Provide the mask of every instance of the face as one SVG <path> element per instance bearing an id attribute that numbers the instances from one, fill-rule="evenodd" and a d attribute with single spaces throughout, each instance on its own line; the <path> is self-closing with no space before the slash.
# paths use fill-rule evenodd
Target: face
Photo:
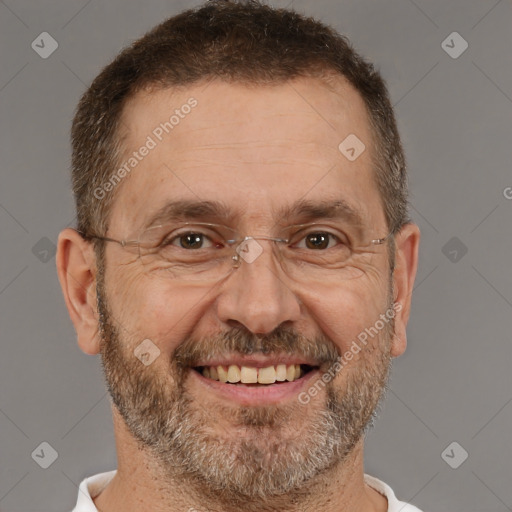
<path id="1" fill-rule="evenodd" d="M 130 432 L 169 475 L 237 497 L 255 498 L 286 493 L 345 462 L 365 432 L 387 383 L 394 323 L 389 319 L 362 344 L 360 335 L 393 307 L 387 246 L 367 244 L 388 234 L 381 200 L 372 176 L 371 161 L 372 138 L 362 100 L 350 86 L 340 80 L 334 91 L 315 79 L 301 79 L 284 85 L 250 88 L 218 82 L 190 87 L 183 91 L 162 90 L 140 93 L 128 103 L 124 115 L 126 159 L 151 137 L 155 145 L 118 186 L 107 237 L 134 240 L 157 215 L 157 225 L 187 222 L 221 224 L 239 234 L 286 238 L 303 224 L 316 225 L 300 232 L 296 246 L 258 238 L 260 253 L 254 260 L 246 259 L 216 279 L 189 280 L 155 252 L 132 251 L 117 244 L 107 244 L 97 287 L 102 360 L 113 401 Z M 352 247 L 343 265 L 313 264 L 294 257 L 295 251 L 323 253 L 326 260 Z M 351 133 L 366 145 L 366 150 L 352 162 L 337 147 Z M 155 130 L 192 97 L 197 104 L 191 109 L 182 109 L 179 122 L 168 133 Z M 177 201 L 216 203 L 217 209 L 184 208 L 177 214 L 164 206 Z M 191 242 L 204 244 L 198 228 L 177 239 L 180 251 L 195 250 Z M 260 379 L 261 383 L 234 383 L 221 380 L 237 380 L 237 367 L 242 368 L 242 380 Z M 144 364 L 136 356 L 143 341 L 149 355 Z M 334 213 L 324 205 L 338 202 Z"/>

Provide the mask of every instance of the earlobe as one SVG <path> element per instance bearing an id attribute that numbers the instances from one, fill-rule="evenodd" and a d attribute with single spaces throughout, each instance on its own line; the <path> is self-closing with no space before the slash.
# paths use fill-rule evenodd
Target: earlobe
<path id="1" fill-rule="evenodd" d="M 80 348 L 87 354 L 93 355 L 99 353 L 99 343 L 98 320 L 96 301 L 96 260 L 93 247 L 74 229 L 66 228 L 60 234 L 58 240 L 56 263 L 58 276 L 68 311 L 76 331 Z"/>
<path id="2" fill-rule="evenodd" d="M 395 326 L 395 333 L 392 341 L 391 354 L 394 357 L 398 357 L 405 351 L 407 344 L 407 340 L 406 327 L 409 319 L 411 304 L 411 297 L 417 270 L 420 233 L 418 226 L 412 223 L 408 223 L 402 227 L 400 231 L 395 237 L 395 268 L 393 274 L 395 318 L 394 320 Z"/>

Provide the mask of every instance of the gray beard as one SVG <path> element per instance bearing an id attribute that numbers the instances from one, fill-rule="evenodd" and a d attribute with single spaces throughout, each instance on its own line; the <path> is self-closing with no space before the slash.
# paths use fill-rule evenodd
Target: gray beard
<path id="1" fill-rule="evenodd" d="M 300 495 L 315 478 L 343 465 L 361 438 L 373 424 L 381 401 L 387 389 L 391 360 L 389 349 L 394 326 L 392 322 L 383 331 L 377 357 L 364 348 L 359 354 L 359 368 L 348 370 L 344 390 L 336 389 L 331 381 L 325 385 L 325 402 L 315 400 L 304 406 L 300 403 L 247 407 L 217 406 L 214 412 L 236 428 L 236 435 L 224 436 L 215 431 L 212 424 L 211 411 L 198 407 L 184 385 L 187 376 L 185 364 L 198 355 L 207 356 L 215 346 L 218 352 L 236 347 L 240 353 L 254 353 L 255 343 L 264 354 L 277 350 L 318 356 L 327 370 L 338 356 L 335 345 L 326 338 L 309 340 L 297 334 L 278 330 L 263 338 L 254 336 L 248 331 L 233 331 L 209 340 L 185 340 L 175 351 L 171 360 L 164 363 L 162 357 L 147 368 L 133 355 L 133 348 L 142 340 L 122 339 L 110 313 L 100 272 L 97 291 L 100 322 L 102 364 L 107 385 L 113 402 L 131 434 L 143 449 L 150 452 L 169 482 L 179 481 L 201 491 L 203 495 L 228 504 L 243 504 L 246 510 L 251 509 L 250 503 L 259 504 L 259 510 L 264 510 L 262 504 L 280 496 Z"/>

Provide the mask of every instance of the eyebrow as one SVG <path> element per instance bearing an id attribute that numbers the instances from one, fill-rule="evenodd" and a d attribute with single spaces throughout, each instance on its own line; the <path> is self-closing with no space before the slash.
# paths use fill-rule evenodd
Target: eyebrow
<path id="1" fill-rule="evenodd" d="M 291 205 L 280 208 L 277 213 L 277 217 L 285 220 L 296 219 L 300 222 L 306 222 L 312 220 L 327 219 L 342 220 L 359 228 L 363 226 L 363 213 L 343 199 L 317 201 L 301 199 Z"/>
<path id="2" fill-rule="evenodd" d="M 278 224 L 292 220 L 297 224 L 304 223 L 314 220 L 325 219 L 342 220 L 360 229 L 364 225 L 362 212 L 343 199 L 317 201 L 301 199 L 292 204 L 279 207 L 273 211 Z M 147 228 L 168 222 L 197 220 L 229 223 L 242 213 L 240 210 L 232 210 L 225 204 L 219 201 L 183 200 L 174 200 L 167 203 L 153 214 L 143 226 Z"/>
<path id="3" fill-rule="evenodd" d="M 216 201 L 186 200 L 175 200 L 167 203 L 153 214 L 148 221 L 144 223 L 144 229 L 167 222 L 195 220 L 212 220 L 226 222 L 231 221 L 235 214 L 223 203 Z"/>

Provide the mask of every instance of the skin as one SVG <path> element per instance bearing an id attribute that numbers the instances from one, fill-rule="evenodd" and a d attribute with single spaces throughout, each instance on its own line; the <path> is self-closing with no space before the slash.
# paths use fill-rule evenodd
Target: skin
<path id="1" fill-rule="evenodd" d="M 192 86 L 183 91 L 166 89 L 140 92 L 127 103 L 123 116 L 126 154 L 139 148 L 153 130 L 190 97 L 198 99 L 198 106 L 118 185 L 107 235 L 117 239 L 131 238 L 149 215 L 170 199 L 222 200 L 234 214 L 233 222 L 242 234 L 271 234 L 277 221 L 272 209 L 304 198 L 312 200 L 343 198 L 362 212 L 366 226 L 372 226 L 371 238 L 379 238 L 388 234 L 382 203 L 371 170 L 372 137 L 363 102 L 357 92 L 340 77 L 331 88 L 315 78 L 301 78 L 287 84 L 251 88 L 219 82 Z M 354 278 L 344 281 L 342 286 L 328 282 L 320 286 L 302 286 L 285 278 L 267 249 L 254 263 L 241 265 L 226 281 L 207 288 L 185 286 L 166 278 L 158 268 L 142 271 L 138 257 L 116 244 L 107 244 L 105 256 L 104 289 L 108 306 L 126 346 L 126 353 L 146 337 L 157 343 L 162 355 L 149 368 L 172 386 L 164 365 L 189 338 L 204 339 L 240 326 L 252 334 L 267 335 L 283 324 L 309 339 L 326 338 L 341 355 L 366 327 L 372 326 L 389 305 L 389 262 L 386 244 L 378 247 L 374 255 L 353 263 Z M 139 444 L 114 405 L 113 415 L 118 457 L 118 473 L 104 491 L 94 500 L 98 510 L 111 512 L 139 510 L 172 511 L 209 508 L 213 510 L 236 510 L 220 497 L 169 474 L 149 449 Z M 387 499 L 363 483 L 363 436 L 346 459 L 304 484 L 306 492 L 268 498 L 264 510 L 335 512 L 340 510 L 387 511 Z M 98 268 L 92 246 L 71 229 L 65 229 L 58 239 L 57 267 L 68 310 L 76 330 L 80 348 L 87 354 L 99 354 L 102 348 L 97 301 Z M 406 348 L 406 329 L 418 258 L 419 228 L 409 223 L 396 235 L 396 267 L 392 277 L 393 300 L 403 306 L 394 318 L 394 335 L 376 337 L 331 382 L 332 389 L 343 396 L 350 372 L 357 372 L 366 364 L 377 367 L 385 350 L 390 358 L 400 356 Z M 211 431 L 222 440 L 236 439 L 242 432 L 232 420 L 240 404 L 227 402 L 192 379 L 185 379 L 184 385 L 197 410 L 205 411 Z M 281 403 L 282 411 L 294 408 L 301 413 L 292 415 L 281 433 L 293 440 L 293 433 L 305 431 L 325 404 L 327 387 L 306 405 Z M 368 148 L 355 162 L 349 162 L 338 150 L 339 143 L 353 132 Z M 256 433 L 246 428 L 242 433 L 256 444 Z"/>

